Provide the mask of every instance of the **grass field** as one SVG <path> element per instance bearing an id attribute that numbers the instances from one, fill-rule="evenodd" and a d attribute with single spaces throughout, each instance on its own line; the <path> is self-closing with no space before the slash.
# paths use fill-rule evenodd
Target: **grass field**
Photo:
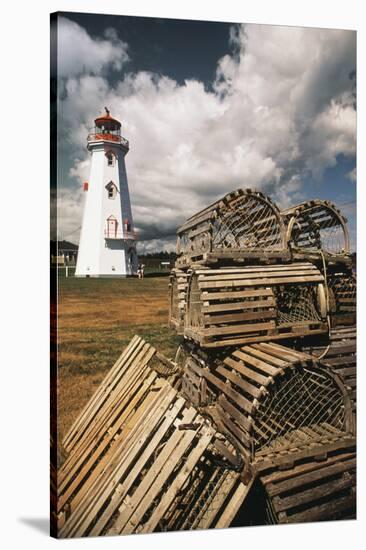
<path id="1" fill-rule="evenodd" d="M 89 399 L 132 337 L 137 333 L 169 357 L 173 357 L 180 340 L 167 325 L 168 317 L 168 277 L 150 277 L 140 280 L 135 278 L 121 279 L 81 279 L 71 277 L 59 278 L 58 327 L 59 358 L 58 373 L 58 395 L 59 435 L 61 440 L 79 412 Z"/>

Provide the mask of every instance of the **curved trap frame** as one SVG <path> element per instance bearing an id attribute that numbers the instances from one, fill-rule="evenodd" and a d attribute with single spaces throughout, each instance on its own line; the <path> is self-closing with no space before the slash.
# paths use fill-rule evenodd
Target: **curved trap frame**
<path id="1" fill-rule="evenodd" d="M 246 257 L 251 258 L 287 257 L 285 226 L 277 206 L 263 193 L 240 189 L 226 195 L 202 211 L 189 218 L 177 231 L 177 266 L 182 267 L 189 265 L 193 262 L 209 263 L 221 260 L 228 260 L 235 261 Z"/>
<path id="2" fill-rule="evenodd" d="M 183 376 L 183 390 L 186 397 L 190 399 L 189 387 L 195 379 L 196 405 L 205 413 L 213 419 L 219 431 L 235 442 L 248 467 L 253 472 L 260 471 L 270 466 L 291 463 L 302 458 L 337 449 L 354 442 L 354 421 L 349 393 L 338 376 L 329 369 L 316 363 L 311 356 L 274 343 L 263 343 L 243 347 L 212 361 L 210 365 L 196 353 L 187 360 Z"/>
<path id="3" fill-rule="evenodd" d="M 336 206 L 329 201 L 313 200 L 286 209 L 281 212 L 285 223 L 287 227 L 287 233 L 286 237 L 293 251 L 297 252 L 301 251 L 306 253 L 322 251 L 325 255 L 345 255 L 349 254 L 349 237 L 347 225 L 347 220 Z"/>

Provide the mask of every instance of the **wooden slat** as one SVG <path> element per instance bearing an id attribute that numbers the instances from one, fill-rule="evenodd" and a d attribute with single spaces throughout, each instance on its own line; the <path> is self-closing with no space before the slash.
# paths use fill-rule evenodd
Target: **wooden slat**
<path id="1" fill-rule="evenodd" d="M 227 369 L 222 366 L 218 366 L 215 372 L 220 374 L 233 383 L 245 392 L 249 393 L 252 397 L 257 398 L 261 393 L 260 389 L 256 387 Z"/>
<path id="2" fill-rule="evenodd" d="M 125 517 L 121 513 L 124 507 L 121 503 L 123 499 L 144 468 L 146 464 L 158 447 L 163 437 L 172 424 L 184 404 L 184 400 L 178 400 L 175 404 L 171 411 L 169 411 L 165 418 L 163 423 L 152 439 L 144 450 L 143 453 L 126 479 L 119 487 L 119 499 L 110 502 L 109 508 L 105 510 L 98 522 L 93 529 L 93 533 L 96 535 L 101 533 L 104 527 L 118 508 L 121 508 L 121 511 L 113 525 L 113 533 L 120 533 L 123 527 L 123 522 Z M 187 416 L 187 414 L 183 417 L 185 421 L 190 421 L 192 415 Z M 171 445 L 165 451 L 166 455 L 169 451 Z M 160 457 L 160 463 L 164 460 Z M 149 471 L 151 477 L 154 475 Z"/>
<path id="3" fill-rule="evenodd" d="M 229 334 L 238 334 L 254 332 L 269 330 L 275 328 L 275 322 L 264 322 L 262 323 L 253 323 L 242 325 L 236 325 L 221 327 L 215 327 L 201 330 L 204 336 L 213 336 Z"/>
<path id="4" fill-rule="evenodd" d="M 222 288 L 231 288 L 256 286 L 258 287 L 271 285 L 272 286 L 283 284 L 288 284 L 311 283 L 309 282 L 318 283 L 325 281 L 323 277 L 324 276 L 315 274 L 316 275 L 294 275 L 286 277 L 264 277 L 252 278 L 229 281 L 203 282 L 199 283 L 199 288 L 202 289 L 215 288 L 213 289 Z"/>
<path id="5" fill-rule="evenodd" d="M 349 452 L 345 452 L 327 458 L 323 461 L 319 462 L 320 461 L 296 465 L 295 467 L 289 470 L 276 470 L 268 474 L 261 475 L 261 482 L 266 486 L 269 484 L 287 480 L 295 477 L 298 475 L 320 469 L 332 464 L 355 457 L 355 451 L 351 451 Z"/>
<path id="6" fill-rule="evenodd" d="M 253 345 L 242 348 L 245 352 L 250 354 L 263 360 L 268 364 L 272 364 L 276 367 L 282 368 L 287 366 L 288 362 L 273 356 L 272 354 L 266 353 L 262 349 L 260 344 L 253 344 Z"/>
<path id="7" fill-rule="evenodd" d="M 284 269 L 273 267 L 271 269 L 261 268 L 249 269 L 251 268 L 244 268 L 240 271 L 234 272 L 236 273 L 222 271 L 219 275 L 211 275 L 210 270 L 207 274 L 198 276 L 199 285 L 203 288 L 207 288 L 203 285 L 219 282 L 228 282 L 229 284 L 234 281 L 250 279 L 260 277 L 265 281 L 269 278 L 278 277 L 285 278 L 283 277 L 306 276 L 317 276 L 323 278 L 321 274 L 315 266 L 311 266 L 311 268 L 305 269 L 297 269 L 296 266 L 288 266 Z"/>
<path id="8" fill-rule="evenodd" d="M 273 297 L 273 293 L 272 289 L 263 288 L 259 288 L 255 290 L 250 290 L 223 292 L 201 292 L 201 301 L 207 301 L 223 299 L 231 298 L 235 300 L 239 298 L 254 297 L 261 298 L 267 296 Z"/>
<path id="9" fill-rule="evenodd" d="M 308 472 L 286 480 L 278 482 L 274 485 L 270 484 L 266 484 L 266 489 L 271 496 L 278 495 L 286 491 L 293 490 L 298 487 L 320 480 L 323 480 L 328 477 L 347 471 L 356 467 L 356 459 L 351 458 L 345 461 L 325 466 L 313 471 Z"/>
<path id="10" fill-rule="evenodd" d="M 233 352 L 233 356 L 234 356 L 243 361 L 248 365 L 253 366 L 259 370 L 271 376 L 279 374 L 282 370 L 277 367 L 275 367 L 262 360 L 255 357 L 251 356 L 251 347 L 247 346 Z M 287 362 L 286 366 L 289 364 Z"/>
<path id="11" fill-rule="evenodd" d="M 100 457 L 109 445 L 114 443 L 118 433 L 125 421 L 127 415 L 126 412 L 118 418 L 118 422 L 103 434 L 102 438 L 97 442 L 92 442 L 81 457 L 77 456 L 78 460 L 72 469 L 68 471 L 68 477 L 64 480 L 68 482 L 77 472 L 77 476 L 68 485 L 66 490 L 62 492 L 63 487 L 65 487 L 66 483 L 59 488 L 59 501 L 58 503 L 60 510 L 82 482 L 83 485 L 77 496 L 78 499 L 82 498 L 82 494 L 87 490 L 88 484 L 85 480 L 85 478 L 98 461 Z M 151 372 L 146 384 L 143 385 L 136 397 L 135 403 L 132 404 L 133 407 L 137 401 L 141 399 L 154 381 L 157 375 Z M 97 470 L 101 470 L 103 466 L 103 461 L 100 461 L 97 466 Z M 84 463 L 81 469 L 77 468 L 83 461 Z M 117 437 L 122 438 L 122 433 Z M 94 476 L 96 471 L 95 469 Z"/>
<path id="12" fill-rule="evenodd" d="M 241 428 L 248 431 L 252 429 L 252 424 L 251 419 L 244 415 L 242 412 L 229 402 L 223 394 L 220 394 L 218 398 L 218 402 L 222 409 L 227 413 L 237 422 L 243 427 Z"/>
<path id="13" fill-rule="evenodd" d="M 209 326 L 227 323 L 245 321 L 249 321 L 261 319 L 272 319 L 276 317 L 276 311 L 272 309 L 273 310 L 265 311 L 248 312 L 236 314 L 212 315 L 204 315 L 204 325 Z"/>
<path id="14" fill-rule="evenodd" d="M 114 378 L 116 371 L 120 369 L 121 365 L 126 364 L 131 354 L 135 350 L 138 345 L 142 346 L 141 339 L 137 336 L 134 337 L 121 355 L 105 378 L 95 394 L 91 398 L 82 410 L 65 436 L 63 440 L 63 447 L 67 450 L 70 446 L 70 441 L 86 417 L 90 416 L 99 404 L 101 396 L 103 396 L 106 388 L 113 378 Z"/>
<path id="15" fill-rule="evenodd" d="M 226 412 L 219 407 L 217 409 L 219 416 L 221 420 L 225 425 L 229 432 L 235 437 L 237 445 L 241 448 L 242 454 L 248 458 L 250 451 L 250 440 L 247 434 L 241 430 L 239 426 L 231 420 L 231 418 L 225 413 Z"/>
<path id="16" fill-rule="evenodd" d="M 240 407 L 250 414 L 252 410 L 252 403 L 247 399 L 236 391 L 231 388 L 216 377 L 207 370 L 204 370 L 204 374 L 205 378 L 213 384 L 220 390 L 224 393 L 231 399 L 237 403 Z"/>
<path id="17" fill-rule="evenodd" d="M 226 528 L 230 526 L 236 515 L 243 504 L 252 486 L 253 482 L 253 477 L 247 485 L 242 482 L 239 483 L 235 491 L 228 504 L 215 525 L 215 528 Z"/>
<path id="18" fill-rule="evenodd" d="M 239 302 L 230 302 L 223 304 L 215 304 L 204 306 L 202 308 L 202 313 L 211 313 L 227 311 L 244 310 L 262 308 L 272 308 L 276 306 L 276 302 L 274 298 L 270 297 L 265 300 L 254 300 Z"/>
<path id="19" fill-rule="evenodd" d="M 93 484 L 84 498 L 70 516 L 60 533 L 61 537 L 68 536 L 84 536 L 90 524 L 94 521 L 98 511 L 111 496 L 115 489 L 116 484 L 115 479 L 121 479 L 123 474 L 132 462 L 139 451 L 145 440 L 149 438 L 152 429 L 156 422 L 156 418 L 160 416 L 169 406 L 177 393 L 167 384 L 162 389 L 161 393 L 157 393 L 154 400 L 146 411 L 144 417 L 123 442 L 123 444 L 118 446 L 108 462 L 108 468 L 104 470 L 104 474 L 93 478 Z M 134 442 L 139 442 L 138 446 Z"/>
<path id="20" fill-rule="evenodd" d="M 179 461 L 187 450 L 192 442 L 196 432 L 194 430 L 180 431 L 176 430 L 167 442 L 158 457 L 150 468 L 147 474 L 143 479 L 129 501 L 120 513 L 118 520 L 120 529 L 120 533 L 132 533 L 151 504 L 160 492 L 162 487 L 169 477 Z M 195 409 L 191 409 L 183 415 L 183 423 L 188 423 L 192 422 L 196 414 Z"/>
<path id="21" fill-rule="evenodd" d="M 331 495 L 351 487 L 355 486 L 355 475 L 350 475 L 346 478 L 337 479 L 328 483 L 324 483 L 314 488 L 308 489 L 295 494 L 289 497 L 277 499 L 274 499 L 273 503 L 277 513 L 284 511 L 297 506 L 306 504 Z"/>
<path id="22" fill-rule="evenodd" d="M 259 267 L 258 266 L 234 267 L 225 267 L 218 269 L 212 268 L 208 269 L 204 269 L 196 268 L 195 272 L 199 277 L 202 281 L 205 275 L 210 277 L 213 275 L 215 276 L 225 274 L 223 275 L 237 274 L 242 273 L 245 268 L 245 272 L 257 272 L 264 273 L 267 271 L 277 271 L 275 272 L 287 271 L 293 267 L 290 263 L 285 265 L 272 265 L 268 266 L 264 265 Z M 297 262 L 294 265 L 293 263 L 294 269 L 303 271 L 304 270 L 308 270 L 313 271 L 314 269 L 318 271 L 314 264 L 307 262 Z"/>
<path id="23" fill-rule="evenodd" d="M 231 367 L 241 374 L 245 376 L 251 380 L 256 382 L 261 385 L 266 386 L 271 380 L 266 376 L 245 365 L 241 364 L 240 362 L 236 361 L 231 357 L 227 357 L 223 360 L 225 364 Z M 233 355 L 237 353 L 238 352 L 234 352 Z"/>
<path id="24" fill-rule="evenodd" d="M 186 459 L 184 466 L 177 475 L 167 491 L 164 494 L 152 516 L 144 526 L 141 532 L 146 533 L 153 532 L 161 519 L 188 478 L 190 474 L 210 442 L 214 433 L 209 428 L 205 427 L 202 431 L 200 439 L 196 446 L 192 450 Z"/>
<path id="25" fill-rule="evenodd" d="M 185 331 L 185 336 L 189 337 L 199 343 L 206 348 L 216 348 L 224 346 L 245 344 L 258 342 L 258 335 L 254 336 L 251 335 L 243 337 L 237 337 L 222 339 L 218 341 L 214 341 L 210 339 L 205 339 L 204 335 L 196 331 L 186 328 Z M 294 336 L 321 335 L 328 333 L 328 325 L 325 323 L 320 323 L 314 328 L 308 327 L 305 329 L 288 330 L 277 334 L 260 335 L 261 342 L 265 342 L 287 338 L 293 338 Z"/>
<path id="26" fill-rule="evenodd" d="M 332 518 L 336 514 L 353 507 L 355 507 L 355 499 L 354 494 L 350 496 L 345 496 L 310 509 L 303 512 L 300 512 L 287 517 L 286 520 L 287 523 L 298 523 L 305 522 L 320 521 L 327 518 Z"/>
<path id="27" fill-rule="evenodd" d="M 132 373 L 126 379 L 122 378 L 109 394 L 103 406 L 89 423 L 85 427 L 77 442 L 73 447 L 73 456 L 77 456 L 81 457 L 82 450 L 92 438 L 96 437 L 98 432 L 105 430 L 105 426 L 111 421 L 111 417 L 114 413 L 116 404 L 120 402 L 125 396 L 128 401 L 131 397 L 131 390 L 141 378 L 142 372 L 146 369 L 146 365 L 153 356 L 156 350 L 146 343 L 143 348 L 135 359 L 131 366 Z M 66 461 L 64 470 L 66 471 L 68 461 Z"/>
<path id="28" fill-rule="evenodd" d="M 142 349 L 137 357 L 140 361 L 139 368 L 134 368 L 136 364 L 134 360 L 130 366 L 134 371 L 132 377 L 128 375 L 128 381 L 124 381 L 124 377 L 119 378 L 119 385 L 121 382 L 125 393 L 118 393 L 118 386 L 106 391 L 104 402 L 97 411 L 92 411 L 91 418 L 87 417 L 83 425 L 79 427 L 80 432 L 75 440 L 72 448 L 73 452 L 66 460 L 60 473 L 60 489 L 62 489 L 62 481 L 64 477 L 70 475 L 70 467 L 76 468 L 75 464 L 80 464 L 84 458 L 85 450 L 90 442 L 95 440 L 100 432 L 104 438 L 105 426 L 110 424 L 113 420 L 113 417 L 116 413 L 116 406 L 123 407 L 127 406 L 128 401 L 133 398 L 133 394 L 128 393 L 136 382 L 143 382 L 142 372 L 145 371 L 148 362 L 155 352 L 154 348 L 144 345 Z M 127 398 L 127 402 L 123 400 L 123 398 Z"/>

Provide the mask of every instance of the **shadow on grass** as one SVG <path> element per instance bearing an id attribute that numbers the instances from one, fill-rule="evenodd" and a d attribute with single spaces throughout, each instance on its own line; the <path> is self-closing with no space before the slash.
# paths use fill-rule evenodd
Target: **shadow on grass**
<path id="1" fill-rule="evenodd" d="M 170 275 L 169 271 L 165 271 L 167 272 L 156 272 L 146 273 L 144 274 L 144 278 L 149 278 L 166 277 Z"/>

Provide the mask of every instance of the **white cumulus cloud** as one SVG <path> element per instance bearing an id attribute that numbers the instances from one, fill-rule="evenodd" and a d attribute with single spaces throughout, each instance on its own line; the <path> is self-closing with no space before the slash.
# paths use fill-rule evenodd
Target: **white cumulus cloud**
<path id="1" fill-rule="evenodd" d="M 127 50 L 127 44 L 118 39 L 118 37 L 113 29 L 106 29 L 104 39 L 94 39 L 78 24 L 64 17 L 58 17 L 58 76 L 67 78 L 84 73 L 91 73 L 97 75 L 109 67 L 119 71 L 129 58 Z"/>
<path id="2" fill-rule="evenodd" d="M 130 140 L 130 151 L 126 158 L 134 220 L 142 238 L 152 241 L 145 248 L 166 242 L 170 248 L 175 229 L 185 218 L 227 192 L 239 187 L 263 189 L 283 206 L 302 199 L 302 181 L 307 175 L 319 179 L 327 167 L 335 165 L 338 154 L 353 156 L 356 151 L 356 116 L 352 96 L 354 84 L 350 76 L 355 67 L 355 33 L 350 31 L 247 25 L 233 27 L 230 39 L 233 53 L 218 60 L 216 78 L 210 90 L 197 80 L 188 80 L 181 85 L 167 76 L 140 71 L 132 74 L 124 73 L 112 88 L 102 68 L 126 62 L 127 48 L 112 31 L 108 39 L 94 40 L 78 25 L 64 22 L 66 37 L 60 36 L 60 60 L 64 55 L 65 93 L 60 102 L 62 153 L 72 166 L 68 175 L 82 183 L 87 177 L 89 158 L 85 146 L 88 129 L 103 106 L 107 105 L 114 116 L 121 120 L 123 135 Z M 69 219 L 73 215 L 74 227 L 81 218 L 81 205 L 76 184 L 65 187 L 59 212 L 61 228 L 71 226 Z M 74 62 L 66 38 L 72 32 L 75 44 L 82 44 Z M 95 54 L 85 53 L 91 40 Z M 99 65 L 100 71 L 92 71 L 90 67 Z M 75 195 L 75 210 L 70 206 Z"/>

